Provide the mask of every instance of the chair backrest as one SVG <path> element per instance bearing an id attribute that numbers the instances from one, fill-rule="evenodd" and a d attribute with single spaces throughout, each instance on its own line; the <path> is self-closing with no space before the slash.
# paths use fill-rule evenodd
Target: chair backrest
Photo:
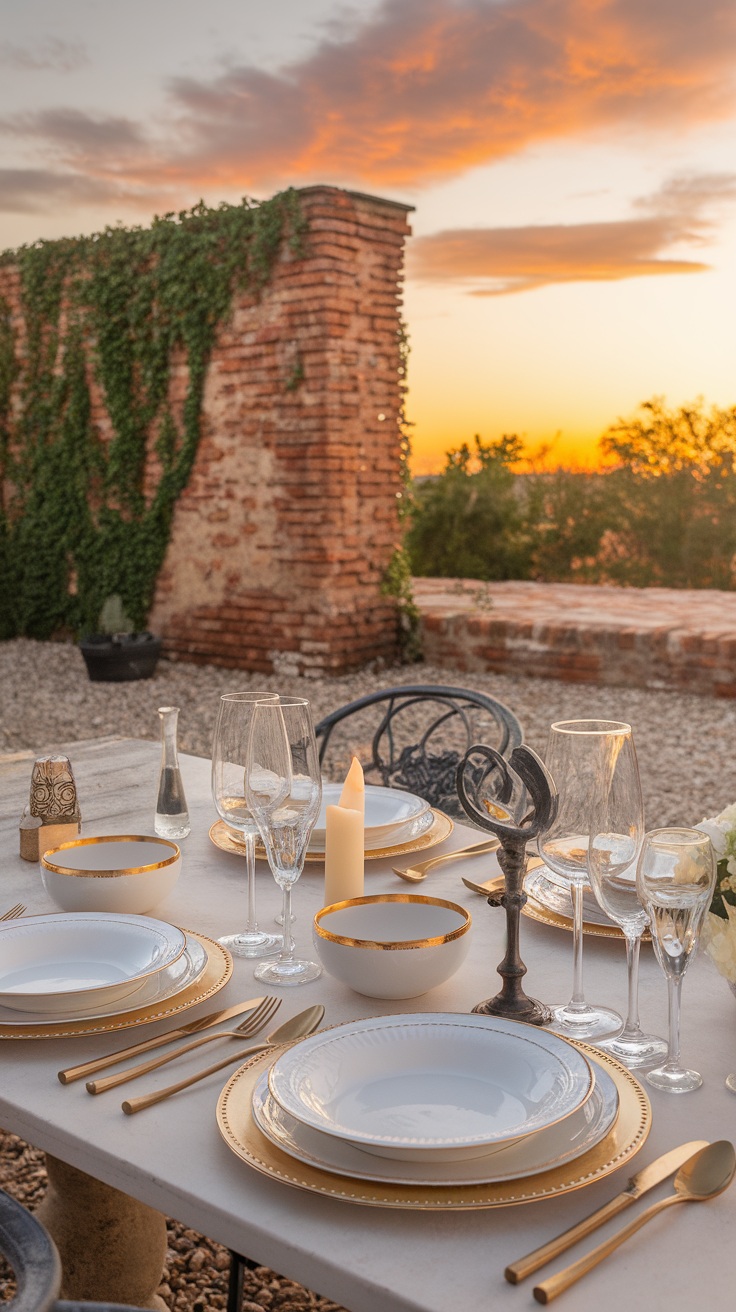
<path id="1" fill-rule="evenodd" d="M 49 1312 L 55 1302 L 61 1283 L 61 1265 L 55 1244 L 41 1223 L 23 1206 L 0 1188 L 0 1251 L 12 1268 L 16 1279 L 17 1295 L 3 1306 L 8 1312 Z"/>
<path id="2" fill-rule="evenodd" d="M 443 685 L 403 685 L 374 693 L 350 703 L 327 716 L 316 726 L 320 758 L 323 765 L 335 725 L 372 707 L 384 703 L 370 746 L 371 759 L 360 761 L 367 775 L 374 773 L 383 785 L 403 788 L 420 796 L 462 823 L 470 823 L 458 799 L 455 783 L 457 767 L 466 750 L 476 742 L 495 736 L 491 744 L 506 757 L 523 739 L 522 725 L 512 711 L 496 699 L 473 690 Z M 446 742 L 450 730 L 461 740 L 461 751 Z M 419 727 L 421 705 L 431 710 Z M 400 744 L 396 738 L 418 736 L 418 741 Z M 489 718 L 493 725 L 486 728 Z"/>
<path id="3" fill-rule="evenodd" d="M 57 1300 L 62 1278 L 61 1264 L 56 1246 L 45 1228 L 32 1213 L 0 1188 L 0 1253 L 12 1268 L 17 1283 L 17 1293 L 14 1298 L 2 1304 L 3 1312 L 146 1312 L 126 1305 Z"/>

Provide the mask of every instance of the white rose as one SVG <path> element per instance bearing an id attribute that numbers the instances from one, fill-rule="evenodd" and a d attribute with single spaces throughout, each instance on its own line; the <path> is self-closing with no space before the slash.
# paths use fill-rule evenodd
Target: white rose
<path id="1" fill-rule="evenodd" d="M 729 920 L 725 921 L 720 917 L 708 912 L 703 926 L 702 942 L 706 952 L 712 959 L 719 973 L 730 981 L 736 983 L 736 909 L 726 905 Z"/>
<path id="2" fill-rule="evenodd" d="M 705 833 L 710 837 L 717 859 L 723 858 L 726 853 L 726 833 L 716 819 L 703 819 L 695 828 Z"/>
<path id="3" fill-rule="evenodd" d="M 717 818 L 718 823 L 727 831 L 736 825 L 736 804 L 732 804 L 723 810 Z"/>

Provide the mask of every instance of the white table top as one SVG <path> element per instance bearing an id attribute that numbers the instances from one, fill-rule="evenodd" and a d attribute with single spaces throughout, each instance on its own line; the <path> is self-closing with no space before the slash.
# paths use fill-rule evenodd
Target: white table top
<path id="1" fill-rule="evenodd" d="M 736 1137 L 736 1098 L 724 1088 L 724 1076 L 736 1067 L 736 1002 L 706 958 L 693 961 L 684 985 L 682 1043 L 684 1059 L 705 1076 L 702 1089 L 679 1097 L 649 1090 L 655 1118 L 649 1139 L 631 1167 L 563 1198 L 510 1208 L 454 1214 L 387 1211 L 311 1196 L 262 1177 L 232 1156 L 215 1127 L 215 1106 L 225 1075 L 216 1074 L 187 1092 L 130 1118 L 119 1108 L 127 1087 L 92 1099 L 81 1081 L 62 1088 L 57 1070 L 122 1046 L 130 1032 L 99 1038 L 3 1043 L 0 1049 L 0 1124 L 92 1175 L 357 1312 L 446 1312 L 530 1308 L 534 1278 L 515 1288 L 503 1279 L 504 1266 L 574 1223 L 625 1187 L 629 1174 L 677 1144 L 695 1138 Z M 664 1306 L 688 1311 L 705 1299 L 711 1312 L 732 1308 L 736 1283 L 736 1188 L 710 1204 L 677 1208 L 649 1225 L 562 1298 L 569 1312 L 625 1306 L 629 1312 Z M 298 989 L 283 989 L 282 1019 L 319 1000 L 326 1005 L 326 1023 L 392 1011 L 466 1010 L 498 989 L 495 967 L 503 955 L 503 914 L 463 887 L 461 874 L 488 879 L 492 858 L 483 857 L 429 874 L 425 891 L 459 901 L 474 912 L 474 939 L 469 958 L 454 979 L 423 997 L 399 1005 L 362 998 L 327 976 Z M 179 884 L 157 914 L 215 937 L 241 926 L 246 901 L 240 859 L 214 849 L 207 834 L 215 815 L 209 792 L 210 761 L 182 756 L 181 765 L 192 821 Z M 153 742 L 107 741 L 71 749 L 86 833 L 152 832 L 159 754 Z M 51 910 L 36 867 L 18 857 L 17 824 L 30 782 L 31 758 L 0 761 L 1 910 L 22 899 L 32 913 Z M 571 936 L 524 918 L 521 939 L 528 992 L 554 1004 L 567 998 L 571 985 Z M 625 1009 L 626 983 L 623 944 L 586 938 L 586 990 L 590 999 Z M 294 894 L 297 948 L 311 955 L 311 916 L 322 904 L 323 867 L 308 865 Z M 666 1033 L 666 988 L 650 948 L 642 952 L 641 1009 L 644 1026 Z M 223 1006 L 259 993 L 248 962 L 236 959 L 233 979 L 216 1000 Z M 279 906 L 279 894 L 265 864 L 258 866 L 259 917 L 268 925 Z M 384 861 L 366 864 L 366 892 L 406 891 Z M 577 1258 L 625 1222 L 620 1217 L 538 1275 L 542 1278 Z M 174 1078 L 171 1066 L 138 1082 L 137 1092 L 164 1085 Z M 477 839 L 477 832 L 458 828 L 439 853 Z M 200 1052 L 177 1063 L 182 1076 L 204 1065 Z M 665 1183 L 646 1198 L 653 1202 L 672 1188 Z M 626 1213 L 626 1221 L 647 1204 L 639 1203 Z"/>

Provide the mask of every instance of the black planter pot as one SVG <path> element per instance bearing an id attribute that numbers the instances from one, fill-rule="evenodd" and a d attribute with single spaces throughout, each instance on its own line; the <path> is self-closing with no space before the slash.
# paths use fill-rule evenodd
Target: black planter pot
<path id="1" fill-rule="evenodd" d="M 133 634 L 91 635 L 82 640 L 78 644 L 84 658 L 90 680 L 110 682 L 130 681 L 149 678 L 153 676 L 161 650 L 162 640 L 149 632 L 142 632 Z"/>

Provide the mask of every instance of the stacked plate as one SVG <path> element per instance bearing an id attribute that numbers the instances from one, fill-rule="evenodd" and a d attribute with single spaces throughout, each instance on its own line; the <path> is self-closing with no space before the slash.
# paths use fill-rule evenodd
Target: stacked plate
<path id="1" fill-rule="evenodd" d="M 558 1035 L 513 1022 L 485 1016 L 427 1013 L 410 1016 L 388 1016 L 355 1021 L 312 1036 L 286 1050 L 256 1081 L 251 1102 L 253 1120 L 268 1140 L 291 1157 L 313 1167 L 354 1179 L 392 1184 L 467 1185 L 509 1181 L 545 1172 L 574 1160 L 601 1142 L 615 1124 L 619 1108 L 618 1086 L 607 1072 Z"/>
<path id="2" fill-rule="evenodd" d="M 144 916 L 91 912 L 32 916 L 0 925 L 0 1028 L 121 1016 L 132 1008 L 154 1007 L 198 981 L 207 967 L 208 952 L 199 939 L 170 924 Z"/>
<path id="3" fill-rule="evenodd" d="M 544 907 L 568 919 L 573 919 L 573 910 L 569 884 L 543 864 L 529 873 L 525 881 L 525 890 Z M 583 887 L 583 923 L 617 928 L 615 924 L 599 905 L 591 887 L 586 883 Z"/>
<path id="4" fill-rule="evenodd" d="M 365 785 L 365 848 L 367 852 L 394 847 L 413 840 L 425 834 L 433 824 L 433 814 L 429 803 L 420 797 L 398 789 L 372 785 Z M 324 783 L 323 788 L 321 809 L 311 836 L 308 851 L 312 853 L 324 853 L 326 833 L 326 806 L 338 805 L 343 785 Z"/>

